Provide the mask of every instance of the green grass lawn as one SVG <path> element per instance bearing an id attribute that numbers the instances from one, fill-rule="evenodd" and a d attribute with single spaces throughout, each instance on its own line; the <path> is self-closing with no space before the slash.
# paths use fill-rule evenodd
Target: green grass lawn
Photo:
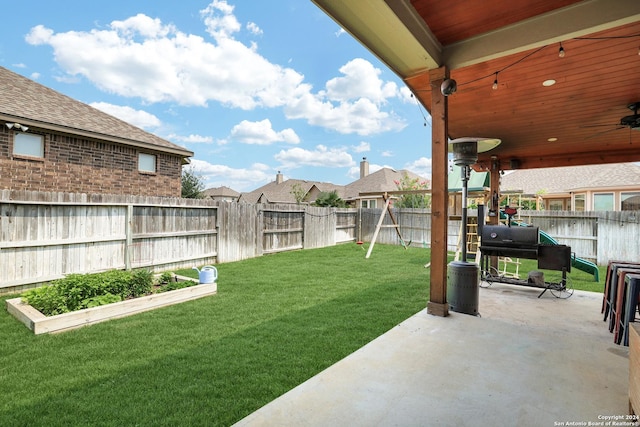
<path id="1" fill-rule="evenodd" d="M 349 354 L 425 307 L 429 292 L 429 270 L 423 267 L 430 257 L 428 249 L 377 245 L 367 261 L 363 248 L 351 243 L 328 248 L 281 253 L 239 262 L 217 265 L 219 274 L 218 295 L 55 335 L 36 336 L 4 310 L 0 310 L 0 426 L 121 426 L 230 425 Z M 575 289 L 595 288 L 602 293 L 603 283 L 594 283 L 592 277 L 575 270 L 571 275 Z M 185 270 L 178 273 L 197 278 L 197 271 Z"/>
<path id="2" fill-rule="evenodd" d="M 0 426 L 54 426 L 85 425 L 89 426 L 230 425 L 349 354 L 425 307 L 428 297 L 429 270 L 423 267 L 429 258 L 429 250 L 377 245 L 370 259 L 365 259 L 363 249 L 352 243 L 327 248 L 275 254 L 239 262 L 218 265 L 218 295 L 55 335 L 36 336 L 4 310 L 0 310 Z M 195 271 L 185 269 L 184 274 L 197 275 Z"/>

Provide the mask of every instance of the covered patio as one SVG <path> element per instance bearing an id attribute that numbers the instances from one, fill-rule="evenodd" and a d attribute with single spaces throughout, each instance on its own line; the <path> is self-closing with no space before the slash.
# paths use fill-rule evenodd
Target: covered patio
<path id="1" fill-rule="evenodd" d="M 578 290 L 570 299 L 557 299 L 548 294 L 538 299 L 538 289 L 494 284 L 480 290 L 480 317 L 453 313 L 447 318 L 432 316 L 423 310 L 354 353 L 240 421 L 235 426 L 486 426 L 534 426 L 585 425 L 611 420 L 616 415 L 619 422 L 630 422 L 624 417 L 628 412 L 628 348 L 615 345 L 600 313 L 602 295 Z"/>

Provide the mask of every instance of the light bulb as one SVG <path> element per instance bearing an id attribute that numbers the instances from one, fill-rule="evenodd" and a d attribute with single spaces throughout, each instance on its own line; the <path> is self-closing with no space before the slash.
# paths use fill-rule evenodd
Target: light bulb
<path id="1" fill-rule="evenodd" d="M 561 58 L 564 58 L 565 56 L 565 51 L 563 47 L 561 41 L 560 43 L 559 54 L 557 55 Z"/>
<path id="2" fill-rule="evenodd" d="M 492 87 L 493 90 L 497 90 L 498 88 L 498 83 L 497 74 L 496 72 L 496 76 L 494 81 Z"/>

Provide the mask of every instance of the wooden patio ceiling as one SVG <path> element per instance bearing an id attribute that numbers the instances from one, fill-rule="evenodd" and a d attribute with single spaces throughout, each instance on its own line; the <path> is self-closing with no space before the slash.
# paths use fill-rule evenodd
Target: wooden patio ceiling
<path id="1" fill-rule="evenodd" d="M 640 161 L 640 119 L 633 122 L 639 126 L 619 126 L 621 118 L 635 114 L 627 105 L 640 101 L 640 0 L 501 0 L 444 2 L 436 0 L 312 0 L 401 77 L 427 110 L 431 110 L 431 87 L 428 70 L 445 66 L 458 85 L 457 92 L 448 97 L 448 134 L 451 139 L 467 136 L 501 138 L 502 144 L 489 152 L 480 154 L 475 170 L 488 169 L 490 156 L 497 156 L 501 169 L 528 168 Z M 555 79 L 553 86 L 543 86 L 543 81 Z M 559 57 L 560 45 L 564 48 L 565 57 Z M 497 77 L 497 89 L 491 88 Z"/>

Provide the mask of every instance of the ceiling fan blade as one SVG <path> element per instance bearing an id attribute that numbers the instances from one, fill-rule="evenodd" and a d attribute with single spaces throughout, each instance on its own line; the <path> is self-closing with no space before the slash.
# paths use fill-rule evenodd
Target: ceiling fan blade
<path id="1" fill-rule="evenodd" d="M 590 139 L 607 133 L 625 128 L 625 126 L 618 126 L 618 127 L 611 129 L 605 130 L 607 131 L 598 132 L 586 138 L 586 139 Z"/>
<path id="2" fill-rule="evenodd" d="M 588 128 L 599 127 L 603 127 L 607 126 L 610 127 L 615 126 L 619 126 L 619 124 L 614 124 L 608 123 L 610 124 L 602 124 L 584 125 L 578 127 L 581 128 Z"/>

